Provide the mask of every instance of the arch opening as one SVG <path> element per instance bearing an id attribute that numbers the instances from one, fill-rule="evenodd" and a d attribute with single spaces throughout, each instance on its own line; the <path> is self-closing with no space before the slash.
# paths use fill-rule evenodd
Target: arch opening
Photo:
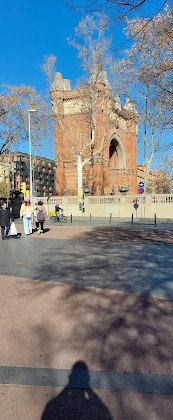
<path id="1" fill-rule="evenodd" d="M 121 143 L 116 137 L 112 137 L 109 146 L 109 159 L 110 167 L 109 165 L 110 182 L 110 186 L 111 194 L 118 194 L 118 188 L 123 182 L 123 181 L 122 177 L 124 172 L 125 166 L 125 157 L 122 144 Z"/>
<path id="2" fill-rule="evenodd" d="M 110 168 L 113 169 L 122 169 L 123 167 L 123 156 L 121 148 L 119 143 L 116 139 L 112 139 L 110 143 L 109 150 Z"/>

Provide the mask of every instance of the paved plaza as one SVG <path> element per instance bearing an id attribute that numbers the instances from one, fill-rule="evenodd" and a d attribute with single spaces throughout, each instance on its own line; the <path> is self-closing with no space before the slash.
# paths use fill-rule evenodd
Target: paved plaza
<path id="1" fill-rule="evenodd" d="M 53 225 L 46 224 L 45 234 L 40 236 L 35 232 L 27 238 L 24 234 L 22 224 L 17 224 L 18 232 L 22 233 L 20 239 L 10 239 L 0 243 L 0 282 L 1 286 L 0 305 L 1 330 L 0 363 L 0 393 L 1 419 L 6 420 L 53 420 L 57 419 L 66 420 L 90 419 L 111 420 L 171 420 L 173 409 L 173 330 L 172 325 L 173 303 L 173 230 L 171 225 L 157 226 L 137 226 L 121 225 L 113 226 L 81 224 Z"/>

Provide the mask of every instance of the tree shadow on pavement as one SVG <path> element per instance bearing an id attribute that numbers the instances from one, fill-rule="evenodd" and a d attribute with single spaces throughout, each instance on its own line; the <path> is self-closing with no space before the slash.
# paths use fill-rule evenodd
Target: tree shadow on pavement
<path id="1" fill-rule="evenodd" d="M 91 287 L 104 288 L 114 290 L 119 290 L 128 292 L 152 294 L 156 296 L 162 296 L 169 297 L 173 296 L 172 281 L 173 283 L 172 272 L 173 257 L 172 246 L 167 244 L 162 246 L 157 243 L 149 243 L 147 246 L 143 243 L 122 243 L 120 247 L 117 241 L 110 241 L 105 233 L 102 241 L 96 241 L 95 238 L 90 241 L 63 241 L 59 242 L 57 247 L 56 243 L 48 249 L 39 254 L 39 258 L 32 269 L 32 256 L 29 256 L 24 268 L 29 272 L 28 277 L 40 280 L 60 282 L 82 286 Z M 36 249 L 35 256 L 38 251 Z"/>
<path id="2" fill-rule="evenodd" d="M 104 290 L 92 289 L 70 285 L 66 286 L 61 285 L 56 296 L 56 284 L 45 283 L 43 309 L 47 314 L 46 319 L 31 330 L 30 337 L 33 333 L 37 337 L 39 348 L 38 352 L 42 352 L 42 364 L 44 359 L 47 367 L 56 367 L 71 360 L 79 358 L 83 359 L 92 370 L 123 372 L 135 372 L 161 374 L 172 374 L 172 349 L 173 345 L 171 320 L 173 315 L 173 308 L 171 299 L 154 298 L 146 295 L 120 293 Z M 133 394 L 126 392 L 116 392 L 106 397 L 101 394 L 104 402 L 113 415 L 113 419 L 140 420 L 154 419 L 161 420 L 169 418 L 173 404 L 172 395 L 141 394 Z M 68 389 L 69 384 L 55 400 L 46 408 L 54 410 L 58 408 L 60 412 L 71 406 L 72 417 L 65 415 L 64 419 L 72 420 L 81 419 L 109 419 L 109 416 L 92 417 L 92 415 L 77 417 L 76 413 L 77 407 L 85 407 L 86 401 L 83 396 L 83 391 Z M 46 305 L 47 300 L 51 309 L 49 314 Z M 42 420 L 49 420 L 49 417 L 43 416 Z M 108 380 L 111 388 L 111 374 Z M 57 419 L 63 419 L 63 417 L 57 415 Z M 75 414 L 73 417 L 73 405 Z M 39 306 L 36 302 L 32 304 Z"/>
<path id="3" fill-rule="evenodd" d="M 121 372 L 136 372 L 169 375 L 172 371 L 172 350 L 173 346 L 172 327 L 173 306 L 171 299 L 160 298 L 132 293 L 119 292 L 111 290 L 83 287 L 67 284 L 59 284 L 51 282 L 33 282 L 20 297 L 21 302 L 26 294 L 28 301 L 25 301 L 25 309 L 29 305 L 31 316 L 27 312 L 26 319 L 26 326 L 27 334 L 24 341 L 24 334 L 18 347 L 23 346 L 29 350 L 28 358 L 35 361 L 36 366 L 42 366 L 52 369 L 62 367 L 67 369 L 78 360 L 84 360 L 91 370 L 106 371 Z M 115 392 L 110 397 L 111 392 L 107 392 L 107 396 L 99 391 L 99 395 L 115 420 L 144 420 L 153 419 L 162 420 L 170 418 L 173 401 L 171 395 L 152 394 L 133 394 L 126 392 Z M 77 408 L 85 409 L 87 394 L 83 395 L 83 390 L 69 389 L 69 385 L 55 398 L 56 387 L 52 388 L 50 398 L 55 397 L 53 401 L 49 403 L 41 420 L 53 420 L 57 417 L 46 416 L 49 410 L 58 411 L 57 419 L 69 420 L 86 419 L 92 419 L 92 409 L 89 417 L 77 417 L 76 412 Z M 100 406 L 92 390 L 91 401 L 95 400 L 99 410 Z M 108 378 L 111 390 L 112 385 L 111 374 Z M 64 415 L 66 408 L 70 412 L 69 417 Z M 57 386 L 53 376 L 51 381 Z M 99 420 L 105 418 L 100 415 Z M 61 410 L 64 416 L 60 417 Z M 23 311 L 22 319 L 25 320 Z M 93 419 L 97 419 L 96 415 Z"/>
<path id="4" fill-rule="evenodd" d="M 166 230 L 148 229 L 146 228 L 142 229 L 130 227 L 126 228 L 116 227 L 94 227 L 91 231 L 87 231 L 80 236 L 80 240 L 97 241 L 105 241 L 122 242 L 145 243 L 153 242 L 156 243 L 168 244 L 173 245 L 173 230 Z"/>
<path id="5" fill-rule="evenodd" d="M 172 355 L 173 341 L 172 330 L 173 302 L 171 298 L 158 297 L 149 295 L 156 290 L 157 282 L 161 282 L 162 291 L 166 296 L 170 296 L 170 289 L 167 280 L 172 280 L 172 272 L 170 268 L 172 260 L 172 247 L 169 242 L 158 247 L 158 237 L 154 245 L 150 238 L 144 237 L 149 246 L 142 244 L 141 236 L 137 238 L 137 243 L 131 245 L 131 232 L 124 232 L 121 246 L 117 245 L 116 234 L 123 234 L 115 229 L 96 228 L 93 232 L 88 232 L 82 235 L 83 241 L 62 241 L 52 245 L 49 251 L 49 255 L 40 252 L 38 264 L 35 262 L 33 279 L 39 280 L 29 288 L 28 295 L 28 304 L 30 308 L 32 303 L 31 319 L 27 318 L 27 328 L 29 340 L 33 335 L 35 344 L 31 353 L 35 352 L 35 358 L 41 353 L 41 361 L 46 367 L 53 368 L 63 367 L 68 369 L 77 359 L 85 360 L 91 370 L 117 371 L 129 373 L 136 372 L 169 375 L 172 371 Z M 117 392 L 116 396 L 117 416 L 118 420 L 141 420 L 154 419 L 161 420 L 170 418 L 171 396 L 161 395 L 152 395 L 140 394 L 135 406 L 132 396 L 128 398 L 125 393 Z M 64 407 L 64 401 L 72 401 L 69 388 L 65 387 L 61 394 L 55 398 L 47 408 L 60 406 Z M 134 292 L 134 283 L 147 285 L 146 294 Z M 140 275 L 135 271 L 135 267 L 139 267 L 139 262 L 141 266 Z M 78 389 L 76 400 L 80 401 L 81 395 Z M 25 342 L 25 348 L 29 347 L 31 341 Z M 20 301 L 27 292 L 23 291 Z M 151 276 L 156 279 L 155 285 Z M 118 292 L 123 285 L 123 290 Z M 108 406 L 110 411 L 111 402 Z M 68 419 L 72 417 L 63 417 Z"/>
<path id="6" fill-rule="evenodd" d="M 95 392 L 91 389 L 90 382 L 90 378 L 89 371 L 84 361 L 79 361 L 75 363 L 69 376 L 69 381 L 68 383 L 61 393 L 52 400 L 47 404 L 40 420 L 89 420 L 113 420 L 113 419 L 107 408 L 100 399 Z"/>

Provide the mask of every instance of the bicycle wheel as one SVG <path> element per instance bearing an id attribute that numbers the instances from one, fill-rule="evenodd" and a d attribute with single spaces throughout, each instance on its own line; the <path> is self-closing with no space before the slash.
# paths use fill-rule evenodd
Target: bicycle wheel
<path id="1" fill-rule="evenodd" d="M 52 222 L 56 222 L 57 221 L 57 217 L 56 216 L 52 216 Z"/>

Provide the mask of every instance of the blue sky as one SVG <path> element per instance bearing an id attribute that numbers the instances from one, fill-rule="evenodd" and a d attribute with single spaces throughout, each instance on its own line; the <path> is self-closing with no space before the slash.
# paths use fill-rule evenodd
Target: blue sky
<path id="1" fill-rule="evenodd" d="M 77 78 L 81 76 L 81 70 L 78 62 L 76 50 L 67 44 L 67 38 L 73 36 L 75 27 L 76 27 L 81 16 L 81 14 L 73 11 L 65 4 L 64 0 L 0 0 L 1 19 L 0 20 L 0 31 L 1 35 L 0 40 L 1 47 L 0 78 L 0 83 L 14 84 L 17 85 L 24 84 L 34 86 L 38 91 L 47 88 L 45 75 L 41 70 L 41 66 L 45 55 L 54 54 L 57 56 L 57 71 L 61 72 L 64 78 L 70 79 L 73 87 Z M 150 16 L 153 11 L 157 9 L 164 0 L 152 0 L 150 3 L 150 9 L 146 7 L 142 12 L 143 16 Z M 119 28 L 114 34 L 114 46 L 120 45 L 125 40 Z"/>
<path id="2" fill-rule="evenodd" d="M 45 85 L 45 77 L 40 68 L 44 55 L 48 55 L 54 53 L 57 57 L 58 70 L 63 73 L 64 78 L 75 78 L 79 71 L 75 62 L 75 50 L 67 44 L 66 38 L 73 34 L 73 30 L 78 22 L 78 15 L 74 13 L 65 5 L 64 0 L 5 0 L 1 0 L 1 21 L 0 25 L 1 37 L 1 54 L 0 77 L 0 81 L 10 84 L 19 84 L 23 83 L 34 86 L 38 89 L 44 89 Z"/>
<path id="3" fill-rule="evenodd" d="M 77 25 L 82 13 L 76 13 L 65 4 L 64 0 L 0 0 L 0 8 L 1 12 L 0 27 L 1 39 L 0 37 L 1 51 L 0 76 L 0 81 L 5 83 L 17 85 L 23 83 L 34 86 L 38 89 L 44 89 L 45 85 L 45 77 L 40 68 L 44 55 L 55 54 L 57 58 L 58 71 L 63 72 L 63 77 L 71 79 L 73 83 L 79 77 L 81 72 L 77 58 L 77 54 L 74 48 L 68 45 L 67 38 L 73 36 L 75 27 Z M 156 10 L 163 0 L 150 0 L 150 9 L 147 8 L 143 9 L 143 14 L 150 16 L 153 10 Z M 120 30 L 114 31 L 114 46 L 119 45 L 124 39 Z"/>

